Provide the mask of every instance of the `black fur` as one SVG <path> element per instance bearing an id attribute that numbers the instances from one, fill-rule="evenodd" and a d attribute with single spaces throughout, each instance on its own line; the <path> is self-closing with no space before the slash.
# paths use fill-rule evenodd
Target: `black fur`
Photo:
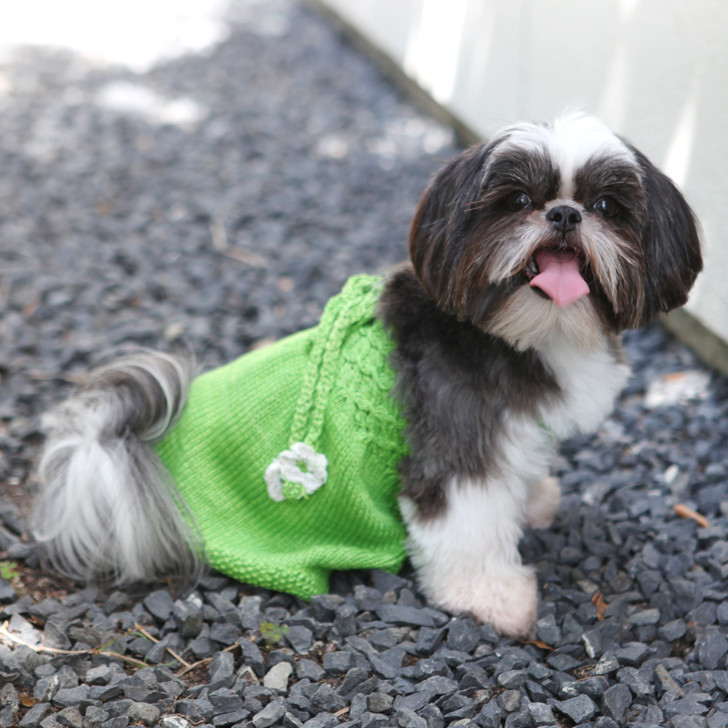
<path id="1" fill-rule="evenodd" d="M 641 326 L 660 315 L 684 304 L 687 300 L 689 291 L 703 266 L 697 221 L 691 208 L 669 178 L 660 171 L 637 149 L 630 146 L 644 172 L 644 185 L 647 196 L 647 217 L 643 240 L 645 255 L 645 298 Z"/>
<path id="2" fill-rule="evenodd" d="M 427 518 L 437 515 L 444 506 L 444 485 L 454 476 L 482 478 L 492 472 L 498 457 L 505 413 L 535 415 L 538 409 L 547 399 L 560 396 L 560 388 L 534 351 L 517 352 L 502 340 L 486 334 L 468 322 L 460 321 L 439 309 L 427 295 L 411 268 L 405 267 L 390 277 L 381 298 L 379 316 L 397 344 L 391 363 L 398 374 L 395 396 L 403 403 L 410 454 L 400 465 L 403 492 L 417 504 L 420 517 Z"/>

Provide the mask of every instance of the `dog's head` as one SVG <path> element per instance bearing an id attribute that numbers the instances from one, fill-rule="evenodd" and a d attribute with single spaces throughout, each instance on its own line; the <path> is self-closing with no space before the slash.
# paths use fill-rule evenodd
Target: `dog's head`
<path id="1" fill-rule="evenodd" d="M 697 224 L 690 208 L 676 187 L 639 152 L 591 116 L 569 115 L 552 124 L 521 124 L 505 129 L 488 142 L 470 148 L 448 163 L 433 179 L 416 210 L 410 237 L 410 253 L 414 268 L 428 295 L 444 310 L 522 349 L 537 345 L 556 329 L 587 347 L 607 333 L 635 327 L 683 303 L 702 265 Z"/>

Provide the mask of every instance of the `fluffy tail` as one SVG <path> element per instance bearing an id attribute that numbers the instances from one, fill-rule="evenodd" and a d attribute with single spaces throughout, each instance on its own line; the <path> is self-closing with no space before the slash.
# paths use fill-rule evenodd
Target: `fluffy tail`
<path id="1" fill-rule="evenodd" d="M 160 575 L 176 574 L 192 579 L 200 575 L 202 565 L 192 519 L 151 445 L 169 431 L 183 408 L 192 374 L 191 364 L 164 354 L 142 352 L 97 370 L 79 392 L 48 415 L 44 424 L 49 435 L 38 466 L 40 489 L 32 519 L 34 536 L 43 544 L 54 567 L 74 579 L 86 581 L 109 576 L 119 583 L 150 579 Z"/>

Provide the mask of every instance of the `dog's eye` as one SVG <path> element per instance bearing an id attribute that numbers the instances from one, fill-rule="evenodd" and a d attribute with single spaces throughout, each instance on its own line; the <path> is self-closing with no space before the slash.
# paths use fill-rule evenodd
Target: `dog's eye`
<path id="1" fill-rule="evenodd" d="M 520 211 L 525 209 L 532 205 L 532 201 L 529 195 L 521 191 L 511 193 L 508 199 L 508 207 L 513 211 Z"/>
<path id="2" fill-rule="evenodd" d="M 619 211 L 619 206 L 612 198 L 606 197 L 601 197 L 593 204 L 592 208 L 596 213 L 605 218 L 610 218 L 616 216 Z"/>

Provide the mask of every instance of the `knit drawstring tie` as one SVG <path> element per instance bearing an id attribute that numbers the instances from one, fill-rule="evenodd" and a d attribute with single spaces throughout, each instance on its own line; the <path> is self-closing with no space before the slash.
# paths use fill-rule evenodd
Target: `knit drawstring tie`
<path id="1" fill-rule="evenodd" d="M 359 276 L 350 279 L 344 287 L 340 296 L 330 301 L 323 313 L 313 345 L 297 403 L 291 428 L 289 449 L 280 453 L 265 470 L 265 478 L 269 495 L 274 501 L 299 500 L 309 497 L 328 481 L 328 461 L 325 454 L 317 452 L 329 396 L 337 375 L 344 341 L 352 328 L 371 317 L 382 287 L 381 279 L 367 276 Z"/>

